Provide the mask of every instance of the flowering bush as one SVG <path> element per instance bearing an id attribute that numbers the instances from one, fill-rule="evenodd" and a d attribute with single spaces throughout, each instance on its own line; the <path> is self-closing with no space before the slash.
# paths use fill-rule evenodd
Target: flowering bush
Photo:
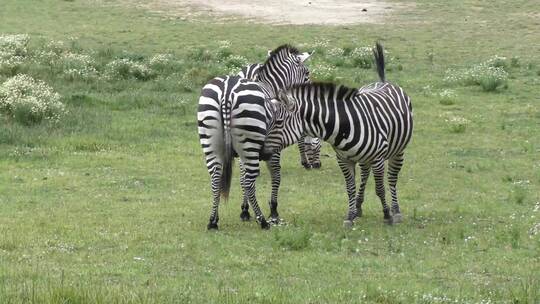
<path id="1" fill-rule="evenodd" d="M 61 116 L 65 113 L 65 108 L 60 99 L 60 95 L 56 93 L 43 81 L 35 80 L 30 76 L 19 74 L 5 81 L 0 87 L 0 110 L 17 121 L 24 124 L 29 125 L 41 122 L 44 118 L 54 121 L 58 121 Z"/>
<path id="2" fill-rule="evenodd" d="M 4 35 L 0 36 L 0 73 L 6 73 L 11 74 L 15 73 L 16 69 L 23 63 L 26 57 L 28 52 L 27 45 L 30 39 L 28 35 L 24 34 L 20 34 L 18 35 Z"/>
<path id="3" fill-rule="evenodd" d="M 330 44 L 330 41 L 327 39 L 318 39 L 312 44 L 312 48 L 314 49 L 317 54 L 325 54 L 325 53 L 328 48 Z"/>
<path id="4" fill-rule="evenodd" d="M 353 66 L 362 68 L 367 69 L 371 68 L 371 67 L 373 63 L 373 52 L 371 47 L 358 47 L 354 49 L 353 49 L 350 54 L 349 56 L 352 62 Z"/>
<path id="5" fill-rule="evenodd" d="M 225 41 L 220 41 L 218 42 L 218 46 L 216 56 L 218 59 L 218 60 L 227 58 L 233 54 L 231 49 L 231 42 L 227 40 L 223 40 Z"/>
<path id="6" fill-rule="evenodd" d="M 439 93 L 439 102 L 443 105 L 451 105 L 455 104 L 455 100 L 456 94 L 454 90 L 449 89 L 445 89 Z"/>
<path id="7" fill-rule="evenodd" d="M 168 68 L 174 61 L 174 56 L 171 54 L 157 54 L 152 57 L 149 61 L 149 67 L 154 70 L 160 71 Z"/>
<path id="8" fill-rule="evenodd" d="M 328 65 L 324 63 L 319 63 L 310 68 L 310 73 L 313 80 L 320 81 L 334 81 L 336 78 L 336 69 L 334 66 Z"/>
<path id="9" fill-rule="evenodd" d="M 345 55 L 345 50 L 342 48 L 333 48 L 329 50 L 328 49 L 327 56 L 328 59 L 333 65 L 338 66 L 343 66 L 345 63 L 346 56 Z"/>
<path id="10" fill-rule="evenodd" d="M 88 55 L 69 53 L 65 53 L 61 58 L 60 62 L 65 76 L 70 80 L 79 79 L 89 79 L 97 77 L 98 73 L 96 69 L 96 63 L 92 57 Z"/>
<path id="11" fill-rule="evenodd" d="M 141 63 L 136 62 L 126 58 L 115 60 L 109 63 L 105 67 L 105 74 L 106 78 L 111 79 L 127 79 L 132 77 L 141 80 L 145 81 L 150 79 L 155 76 L 151 69 L 145 65 Z"/>
<path id="12" fill-rule="evenodd" d="M 462 117 L 456 116 L 451 116 L 450 118 L 446 119 L 446 123 L 447 123 L 449 128 L 452 133 L 464 133 L 470 121 Z"/>
<path id="13" fill-rule="evenodd" d="M 493 57 L 479 64 L 473 66 L 467 69 L 459 70 L 448 70 L 444 79 L 445 82 L 464 85 L 479 85 L 485 91 L 494 91 L 500 87 L 504 87 L 507 85 L 508 73 L 505 69 L 508 65 L 506 57 L 494 56 Z"/>
<path id="14" fill-rule="evenodd" d="M 227 68 L 228 71 L 227 71 L 229 75 L 236 74 L 244 67 L 248 65 L 249 64 L 248 60 L 244 57 L 239 55 L 231 55 L 225 60 L 225 64 Z"/>

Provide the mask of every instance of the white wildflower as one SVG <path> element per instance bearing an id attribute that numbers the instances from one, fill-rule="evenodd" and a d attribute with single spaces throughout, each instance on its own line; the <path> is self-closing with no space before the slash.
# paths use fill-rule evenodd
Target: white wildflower
<path id="1" fill-rule="evenodd" d="M 27 46 L 30 39 L 28 35 L 24 34 L 17 35 L 0 35 L 0 72 L 7 70 L 11 71 L 23 63 L 28 53 Z"/>
<path id="2" fill-rule="evenodd" d="M 71 53 L 66 53 L 61 56 L 62 69 L 65 75 L 70 79 L 88 79 L 96 77 L 98 73 L 95 67 L 96 65 L 95 61 L 91 56 L 87 55 Z"/>
<path id="3" fill-rule="evenodd" d="M 24 120 L 22 122 L 28 124 L 38 122 L 44 118 L 56 121 L 65 113 L 65 108 L 60 99 L 60 95 L 45 83 L 39 80 L 35 80 L 29 76 L 20 74 L 9 79 L 0 86 L 0 110 L 13 118 Z"/>
<path id="4" fill-rule="evenodd" d="M 174 56 L 171 54 L 155 54 L 149 61 L 149 66 L 153 68 L 160 68 L 164 67 L 168 65 L 174 60 Z"/>
<path id="5" fill-rule="evenodd" d="M 124 79 L 133 77 L 140 80 L 146 80 L 150 79 L 153 75 L 152 70 L 145 65 L 141 63 L 136 62 L 126 58 L 115 60 L 107 64 L 105 68 L 105 77 L 109 79 L 115 79 L 122 78 Z"/>
<path id="6" fill-rule="evenodd" d="M 323 81 L 332 81 L 335 79 L 336 75 L 336 68 L 333 66 L 324 63 L 320 63 L 315 65 L 314 65 L 311 69 L 310 73 L 313 78 L 313 79 Z"/>

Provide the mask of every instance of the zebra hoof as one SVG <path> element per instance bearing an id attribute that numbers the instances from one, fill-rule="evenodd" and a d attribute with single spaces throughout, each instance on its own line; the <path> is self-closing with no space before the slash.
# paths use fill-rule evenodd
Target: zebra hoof
<path id="1" fill-rule="evenodd" d="M 392 225 L 393 223 L 393 219 L 391 216 L 388 218 L 385 217 L 384 219 L 384 223 L 388 225 Z"/>
<path id="2" fill-rule="evenodd" d="M 344 228 L 347 229 L 351 229 L 354 224 L 355 223 L 351 220 L 344 220 L 343 225 Z"/>
<path id="3" fill-rule="evenodd" d="M 401 223 L 402 221 L 402 217 L 401 213 L 397 213 L 393 215 L 392 219 L 393 223 Z"/>
<path id="4" fill-rule="evenodd" d="M 278 217 L 272 217 L 269 219 L 269 223 L 272 225 L 279 225 L 281 221 L 282 220 Z"/>
<path id="5" fill-rule="evenodd" d="M 241 220 L 245 222 L 246 221 L 250 221 L 251 217 L 249 212 L 247 210 L 243 210 L 240 215 Z"/>
<path id="6" fill-rule="evenodd" d="M 268 222 L 264 219 L 262 219 L 260 223 L 261 227 L 263 230 L 267 230 L 270 229 L 270 226 Z"/>
<path id="7" fill-rule="evenodd" d="M 309 170 L 313 167 L 307 162 L 303 162 L 301 163 L 304 168 L 308 170 Z"/>
<path id="8" fill-rule="evenodd" d="M 319 162 L 314 162 L 311 167 L 314 169 L 320 169 L 321 167 L 321 163 Z"/>
<path id="9" fill-rule="evenodd" d="M 218 230 L 218 227 L 217 223 L 215 223 L 209 222 L 208 227 L 207 225 L 207 230 Z"/>

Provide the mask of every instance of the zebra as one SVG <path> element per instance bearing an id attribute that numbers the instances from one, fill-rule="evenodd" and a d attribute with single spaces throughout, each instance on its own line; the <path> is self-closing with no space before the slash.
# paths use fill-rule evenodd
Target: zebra
<path id="1" fill-rule="evenodd" d="M 349 228 L 356 218 L 362 216 L 362 208 L 366 183 L 372 169 L 374 175 L 377 195 L 381 201 L 385 223 L 389 224 L 401 222 L 402 218 L 397 196 L 397 180 L 404 161 L 404 151 L 412 136 L 413 126 L 413 117 L 411 100 L 402 88 L 385 80 L 383 46 L 378 42 L 373 51 L 378 74 L 381 81 L 358 89 L 354 89 L 329 83 L 314 83 L 297 85 L 279 94 L 279 100 L 298 118 L 289 120 L 299 125 L 303 133 L 319 138 L 331 144 L 336 153 L 338 164 L 345 178 L 348 201 L 348 213 L 343 224 Z M 268 136 L 276 140 L 281 138 L 282 142 L 267 148 L 279 150 L 290 144 L 294 143 L 294 139 L 288 140 L 286 128 L 271 130 Z M 386 202 L 384 181 L 385 161 L 388 169 L 387 175 L 392 201 L 392 215 Z M 355 177 L 355 169 L 357 162 L 362 170 L 358 193 L 356 192 Z M 281 125 L 277 121 L 276 126 Z"/>
<path id="2" fill-rule="evenodd" d="M 259 173 L 259 160 L 267 160 L 272 174 L 273 186 L 273 196 L 270 204 L 272 217 L 277 216 L 277 189 L 279 185 L 279 174 L 274 174 L 273 169 L 279 170 L 280 154 L 265 148 L 265 140 L 268 132 L 274 125 L 274 112 L 282 106 L 270 100 L 276 97 L 280 90 L 291 86 L 309 81 L 309 72 L 303 62 L 310 57 L 310 53 L 301 53 L 295 48 L 289 45 L 282 45 L 273 51 L 259 70 L 257 83 L 237 75 L 217 77 L 209 81 L 203 88 L 199 99 L 198 114 L 198 131 L 201 145 L 205 156 L 207 169 L 211 177 L 211 187 L 213 195 L 213 204 L 207 229 L 217 229 L 219 220 L 218 211 L 220 196 L 227 201 L 229 192 L 232 173 L 232 164 L 234 156 L 239 156 L 241 160 L 241 183 L 244 193 L 252 207 L 257 220 L 263 229 L 268 229 L 269 225 L 259 207 L 255 195 L 255 181 Z M 274 175 L 278 178 L 277 188 L 274 184 Z M 247 212 L 248 206 L 242 206 L 243 212 Z"/>
<path id="3" fill-rule="evenodd" d="M 321 143 L 320 139 L 307 136 L 302 136 L 298 141 L 298 145 L 300 156 L 300 161 L 302 166 L 306 169 L 318 169 L 321 167 L 320 156 Z M 256 63 L 244 67 L 237 75 L 243 78 L 249 79 L 253 81 L 257 81 L 257 75 L 259 70 L 262 66 L 262 64 Z M 246 198 L 244 198 L 244 205 L 247 206 Z M 269 51 L 270 56 L 271 51 Z M 249 219 L 249 216 L 246 218 Z"/>

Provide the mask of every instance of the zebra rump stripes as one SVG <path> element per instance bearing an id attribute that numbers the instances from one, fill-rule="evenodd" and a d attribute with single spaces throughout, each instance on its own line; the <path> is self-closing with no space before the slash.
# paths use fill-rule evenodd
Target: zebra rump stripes
<path id="1" fill-rule="evenodd" d="M 255 213 L 256 218 L 263 229 L 270 228 L 258 205 L 255 194 L 255 181 L 259 173 L 259 159 L 276 159 L 279 166 L 279 151 L 265 146 L 268 131 L 275 125 L 274 112 L 283 105 L 271 103 L 270 98 L 274 97 L 280 89 L 305 82 L 309 79 L 309 72 L 302 62 L 310 56 L 306 53 L 300 53 L 295 48 L 285 45 L 275 50 L 260 69 L 258 76 L 259 81 L 255 82 L 236 76 L 216 77 L 204 86 L 199 100 L 198 117 L 198 129 L 201 145 L 205 155 L 207 168 L 211 178 L 211 185 L 213 196 L 213 204 L 207 229 L 217 229 L 219 220 L 218 209 L 221 196 L 227 200 L 231 179 L 233 156 L 237 155 L 241 158 L 242 187 Z M 277 216 L 277 201 L 271 207 Z"/>
<path id="2" fill-rule="evenodd" d="M 385 223 L 401 222 L 401 215 L 397 195 L 397 181 L 399 172 L 403 164 L 404 151 L 412 136 L 413 124 L 412 108 L 409 96 L 398 86 L 385 81 L 384 68 L 384 58 L 382 46 L 377 42 L 374 54 L 380 81 L 359 89 L 354 89 L 332 84 L 319 83 L 296 85 L 281 95 L 280 99 L 299 119 L 303 133 L 319 138 L 331 144 L 336 152 L 339 166 L 345 178 L 348 197 L 348 213 L 343 225 L 350 226 L 355 218 L 362 215 L 362 204 L 364 200 L 365 184 L 372 169 L 374 175 L 377 195 L 381 200 Z M 387 161 L 388 181 L 392 199 L 391 212 L 386 202 L 384 182 L 385 161 Z M 358 192 L 356 192 L 355 177 L 355 169 L 357 162 L 360 166 L 362 174 Z M 272 130 L 272 132 L 281 132 L 281 130 Z"/>

